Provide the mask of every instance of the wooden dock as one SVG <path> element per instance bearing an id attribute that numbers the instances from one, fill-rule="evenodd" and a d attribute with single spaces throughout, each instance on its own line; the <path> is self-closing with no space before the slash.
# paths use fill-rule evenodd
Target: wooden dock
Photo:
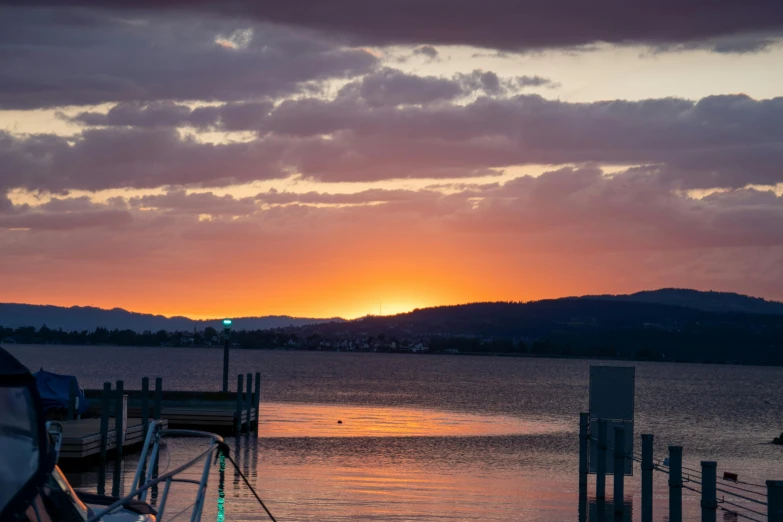
<path id="1" fill-rule="evenodd" d="M 85 396 L 89 403 L 88 414 L 102 416 L 104 407 L 108 408 L 110 416 L 121 408 L 126 408 L 128 417 L 136 419 L 166 419 L 170 428 L 195 429 L 214 432 L 225 435 L 257 430 L 260 395 L 260 373 L 252 374 L 248 373 L 247 378 L 242 374 L 238 374 L 236 392 L 162 390 L 162 378 L 155 379 L 155 391 L 149 389 L 149 380 L 145 378 L 142 382 L 142 390 L 125 390 L 123 381 L 118 381 L 118 392 L 105 391 L 110 384 L 106 383 L 103 390 L 91 389 L 84 390 Z M 117 400 L 117 393 L 122 393 L 125 403 L 122 407 Z"/>
<path id="2" fill-rule="evenodd" d="M 76 420 L 61 421 L 63 436 L 59 459 L 64 460 L 83 459 L 101 455 L 101 418 L 88 418 Z M 133 418 L 128 418 L 125 425 L 125 435 L 122 446 L 129 449 L 143 445 L 146 435 L 141 419 Z M 107 442 L 107 452 L 116 453 L 118 439 L 118 433 L 115 427 L 115 419 L 111 418 L 108 423 Z M 168 421 L 162 420 L 164 427 L 168 427 Z"/>

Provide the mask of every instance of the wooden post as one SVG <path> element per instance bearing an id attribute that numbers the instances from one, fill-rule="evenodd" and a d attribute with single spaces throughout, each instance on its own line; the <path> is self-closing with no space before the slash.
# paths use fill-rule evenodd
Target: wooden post
<path id="1" fill-rule="evenodd" d="M 589 436 L 588 429 L 589 413 L 580 413 L 579 436 L 579 486 L 586 486 L 588 478 L 588 458 Z"/>
<path id="2" fill-rule="evenodd" d="M 111 382 L 104 382 L 100 405 L 101 411 L 100 431 L 101 439 L 100 454 L 101 466 L 103 467 L 105 464 L 107 456 L 108 432 L 110 403 L 111 395 Z"/>
<path id="3" fill-rule="evenodd" d="M 246 404 L 247 418 L 247 422 L 246 431 L 249 432 L 251 427 L 252 400 L 253 382 L 253 373 L 247 373 L 246 380 L 246 392 L 245 396 Z"/>
<path id="4" fill-rule="evenodd" d="M 597 460 L 596 467 L 596 499 L 601 501 L 605 499 L 606 460 L 607 438 L 607 424 L 605 420 L 599 418 L 598 423 L 599 427 L 598 434 Z"/>
<path id="5" fill-rule="evenodd" d="M 235 414 L 236 419 L 235 422 L 235 430 L 237 434 L 241 433 L 242 427 L 242 406 L 243 384 L 244 374 L 238 374 L 237 379 L 236 411 Z"/>
<path id="6" fill-rule="evenodd" d="M 716 480 L 716 471 L 717 463 L 713 461 L 701 461 L 702 477 L 702 495 L 701 502 L 702 522 L 716 522 L 717 501 Z"/>
<path id="7" fill-rule="evenodd" d="M 77 404 L 78 391 L 77 384 L 75 378 L 70 381 L 69 395 L 68 406 L 67 419 L 72 420 L 76 419 L 78 409 Z"/>
<path id="8" fill-rule="evenodd" d="M 625 427 L 615 427 L 614 448 L 614 510 L 616 514 L 622 514 L 624 510 L 624 487 L 625 465 Z"/>
<path id="9" fill-rule="evenodd" d="M 766 483 L 767 488 L 768 522 L 783 522 L 783 481 L 779 480 L 767 480 Z"/>
<path id="10" fill-rule="evenodd" d="M 261 386 L 260 379 L 261 375 L 260 372 L 255 372 L 255 390 L 254 399 L 253 403 L 256 410 L 254 423 L 253 426 L 257 433 L 260 414 L 260 396 Z"/>
<path id="11" fill-rule="evenodd" d="M 155 383 L 154 408 L 154 420 L 161 420 L 161 413 L 162 391 L 162 378 L 157 376 Z"/>
<path id="12" fill-rule="evenodd" d="M 122 434 L 124 430 L 123 406 L 124 390 L 124 383 L 121 379 L 116 382 L 115 409 L 115 421 L 116 443 L 116 448 L 115 448 L 117 459 L 121 458 L 123 453 L 123 443 Z"/>
<path id="13" fill-rule="evenodd" d="M 112 485 L 112 496 L 117 497 L 122 496 L 122 492 L 124 488 L 122 487 L 123 471 L 123 459 L 119 458 L 115 458 Z"/>
<path id="14" fill-rule="evenodd" d="M 149 377 L 142 377 L 141 404 L 141 417 L 143 429 L 145 436 L 148 430 L 149 424 Z"/>
<path id="15" fill-rule="evenodd" d="M 653 518 L 653 476 L 654 472 L 653 455 L 653 446 L 654 436 L 651 434 L 642 434 L 642 461 L 641 465 L 642 473 L 642 498 L 641 502 L 642 508 L 642 522 L 652 522 Z"/>
<path id="16" fill-rule="evenodd" d="M 682 446 L 669 446 L 669 522 L 682 522 Z"/>

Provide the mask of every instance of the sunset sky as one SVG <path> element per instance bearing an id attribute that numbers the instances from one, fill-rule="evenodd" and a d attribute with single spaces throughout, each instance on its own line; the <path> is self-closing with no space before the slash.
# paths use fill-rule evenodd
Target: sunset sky
<path id="1" fill-rule="evenodd" d="M 489 300 L 526 300 L 592 293 L 623 293 L 662 287 L 725 290 L 783 301 L 783 4 L 778 0 L 673 1 L 391 0 L 199 1 L 0 1 L 0 302 L 95 306 L 200 318 L 278 314 L 313 317 L 389 314 L 426 306 Z"/>

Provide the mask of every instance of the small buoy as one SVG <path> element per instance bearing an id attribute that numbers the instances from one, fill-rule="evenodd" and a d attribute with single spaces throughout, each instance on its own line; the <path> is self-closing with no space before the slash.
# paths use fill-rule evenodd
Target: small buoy
<path id="1" fill-rule="evenodd" d="M 338 420 L 337 422 L 338 424 L 342 424 L 342 420 Z"/>

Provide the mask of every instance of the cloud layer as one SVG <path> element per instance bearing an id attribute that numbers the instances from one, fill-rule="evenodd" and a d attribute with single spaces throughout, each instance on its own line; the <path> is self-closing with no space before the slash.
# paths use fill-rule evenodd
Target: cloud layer
<path id="1" fill-rule="evenodd" d="M 164 13 L 159 16 L 138 19 L 131 16 L 123 18 L 100 10 L 70 10 L 59 7 L 36 9 L 17 7 L 0 8 L 0 52 L 3 56 L 3 66 L 0 70 L 0 109 L 26 109 L 72 105 L 93 105 L 111 101 L 208 100 L 236 101 L 307 92 L 310 83 L 335 78 L 344 78 L 370 71 L 378 60 L 366 51 L 345 48 L 308 33 L 297 32 L 267 24 L 247 26 L 235 21 Z"/>
<path id="2" fill-rule="evenodd" d="M 223 2 L 208 0 L 121 0 L 108 3 L 96 0 L 37 0 L 23 5 L 110 6 L 123 16 L 142 16 L 153 12 L 169 14 L 196 13 L 275 23 L 310 29 L 341 38 L 355 45 L 424 44 L 436 45 L 443 44 L 464 45 L 514 51 L 584 46 L 600 42 L 616 44 L 645 44 L 664 49 L 680 46 L 709 48 L 717 52 L 752 52 L 763 48 L 783 32 L 783 7 L 777 0 L 725 1 L 697 0 L 685 3 L 673 0 L 643 0 L 630 6 L 615 0 L 599 0 L 587 3 L 576 0 L 543 1 L 493 0 L 478 2 L 471 0 L 382 0 L 369 4 L 363 0 L 332 0 L 327 6 L 319 0 L 299 0 L 294 7 L 285 3 L 238 0 Z M 21 2 L 5 0 L 12 5 Z"/>
<path id="3" fill-rule="evenodd" d="M 464 105 L 448 102 L 460 85 L 458 81 L 410 77 L 386 71 L 370 76 L 369 83 L 348 84 L 335 99 L 305 98 L 280 102 L 231 103 L 215 107 L 193 108 L 171 103 L 117 105 L 104 114 L 87 112 L 75 116 L 74 121 L 93 125 L 74 138 L 43 135 L 20 137 L 0 133 L 0 187 L 55 191 L 72 189 L 147 188 L 176 185 L 218 185 L 281 178 L 294 174 L 326 181 L 370 181 L 401 178 L 454 178 L 481 175 L 518 165 L 588 163 L 638 166 L 641 170 L 654 171 L 679 189 L 741 188 L 750 184 L 773 185 L 783 181 L 783 98 L 755 100 L 743 95 L 713 96 L 695 102 L 676 98 L 652 100 L 575 103 L 549 100 L 536 95 L 490 97 L 482 95 Z M 205 143 L 180 135 L 175 127 L 185 125 L 217 130 L 243 130 L 255 132 L 254 140 L 238 143 Z"/>
<path id="4" fill-rule="evenodd" d="M 272 313 L 333 316 L 358 303 L 398 300 L 400 307 L 484 299 L 527 299 L 568 294 L 630 291 L 657 286 L 716 288 L 783 298 L 783 168 L 783 98 L 755 99 L 745 94 L 579 102 L 560 95 L 574 88 L 523 67 L 525 56 L 504 72 L 471 65 L 455 71 L 446 44 L 515 52 L 641 44 L 656 53 L 701 49 L 738 54 L 763 52 L 777 45 L 783 26 L 781 2 L 638 2 L 631 8 L 616 2 L 398 1 L 297 2 L 296 10 L 279 2 L 83 1 L 0 2 L 0 117 L 34 120 L 54 113 L 71 132 L 21 132 L 6 124 L 0 134 L 0 266 L 6 300 L 115 305 L 155 312 L 202 315 Z"/>
<path id="5" fill-rule="evenodd" d="M 193 302 L 219 302 L 226 288 L 232 288 L 232 304 L 268 312 L 274 309 L 321 315 L 330 309 L 350 310 L 351 303 L 391 302 L 390 296 L 415 305 L 481 299 L 516 299 L 601 291 L 609 287 L 616 291 L 671 285 L 736 289 L 778 298 L 783 295 L 783 229 L 783 198 L 767 191 L 745 189 L 694 199 L 671 189 L 659 175 L 634 171 L 607 176 L 597 168 L 565 169 L 533 177 L 521 177 L 501 185 L 471 186 L 447 195 L 437 190 L 369 190 L 353 194 L 266 192 L 240 198 L 175 190 L 159 195 L 119 198 L 100 204 L 85 198 L 60 198 L 38 207 L 16 206 L 11 213 L 0 214 L 0 269 L 16 276 L 6 284 L 7 296 L 68 296 L 78 290 L 98 304 L 109 304 L 113 298 L 145 310 L 145 294 L 154 292 L 158 310 L 196 311 Z M 221 274 L 219 285 L 195 284 L 215 273 Z"/>

